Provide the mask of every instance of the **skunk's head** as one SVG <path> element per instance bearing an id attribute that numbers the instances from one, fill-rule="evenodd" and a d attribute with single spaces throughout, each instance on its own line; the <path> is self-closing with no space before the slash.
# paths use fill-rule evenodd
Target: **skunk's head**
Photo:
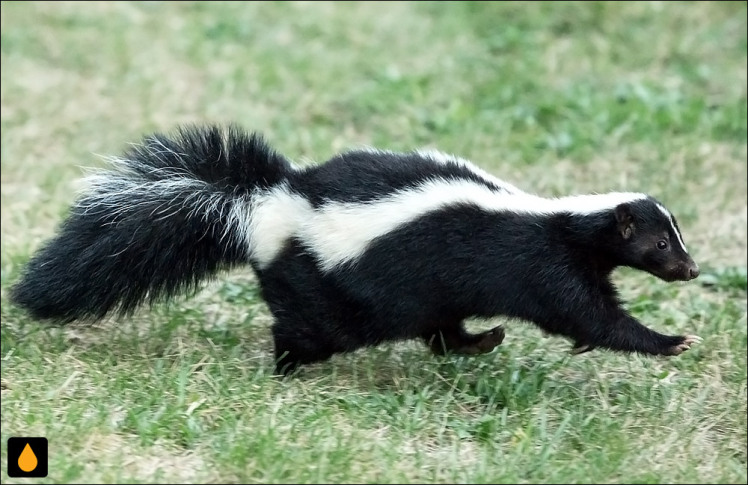
<path id="1" fill-rule="evenodd" d="M 620 254 L 623 264 L 648 272 L 665 281 L 687 281 L 698 277 L 700 269 L 688 253 L 677 223 L 672 214 L 660 203 L 650 197 L 617 205 L 614 210 L 619 241 Z"/>

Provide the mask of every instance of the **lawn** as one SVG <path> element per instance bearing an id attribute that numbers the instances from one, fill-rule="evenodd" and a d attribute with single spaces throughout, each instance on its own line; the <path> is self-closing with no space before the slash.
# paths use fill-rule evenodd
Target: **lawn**
<path id="1" fill-rule="evenodd" d="M 3 2 L 1 15 L 2 311 L 2 483 L 159 483 L 188 482 L 281 483 L 534 483 L 746 483 L 747 433 L 746 231 L 748 218 L 746 96 L 747 68 L 746 2 L 541 2 L 537 3 L 447 2 L 187 2 Z M 653 329 L 672 334 L 697 333 L 704 341 L 676 358 L 655 358 L 596 351 L 571 357 L 570 343 L 520 321 L 506 322 L 507 338 L 495 352 L 477 357 L 435 357 L 419 342 L 403 342 L 336 356 L 285 380 L 272 377 L 271 317 L 249 268 L 222 274 L 195 294 L 92 326 L 52 328 L 31 319 L 7 301 L 7 292 L 34 251 L 53 234 L 75 197 L 85 168 L 103 166 L 102 156 L 117 154 L 145 134 L 194 122 L 233 122 L 264 133 L 277 149 L 301 164 L 320 163 L 338 151 L 367 144 L 396 151 L 428 146 L 469 158 L 485 170 L 528 191 L 548 196 L 615 190 L 648 192 L 666 203 L 678 218 L 686 244 L 703 270 L 699 280 L 670 284 L 625 268 L 613 274 L 630 311 Z M 49 476 L 40 480 L 7 477 L 6 440 L 11 436 L 46 436 L 49 441 Z M 471 328 L 490 328 L 498 322 L 475 320 Z"/>

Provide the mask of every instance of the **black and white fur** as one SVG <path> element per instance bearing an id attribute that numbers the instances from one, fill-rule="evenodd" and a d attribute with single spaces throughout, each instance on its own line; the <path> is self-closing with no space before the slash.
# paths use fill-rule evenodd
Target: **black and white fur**
<path id="1" fill-rule="evenodd" d="M 700 271 L 688 253 L 674 216 L 658 201 L 641 193 L 611 193 L 553 198 L 534 196 L 494 177 L 465 160 L 438 152 L 357 150 L 339 154 L 323 164 L 299 168 L 270 148 L 259 135 L 210 126 L 182 128 L 171 137 L 154 133 L 113 161 L 115 169 L 90 176 L 90 188 L 76 201 L 58 233 L 31 260 L 10 297 L 35 317 L 63 322 L 99 319 L 110 313 L 129 314 L 145 302 L 154 303 L 196 288 L 219 271 L 249 263 L 258 276 L 263 296 L 274 316 L 273 331 L 277 371 L 286 373 L 302 364 L 325 360 L 333 354 L 395 340 L 422 338 L 435 353 L 488 353 L 504 339 L 503 327 L 470 335 L 462 326 L 465 318 L 503 316 L 528 320 L 548 332 L 572 339 L 575 353 L 597 348 L 657 355 L 678 355 L 699 339 L 695 336 L 665 336 L 644 326 L 623 309 L 609 275 L 618 266 L 636 267 L 666 281 L 695 279 Z"/>

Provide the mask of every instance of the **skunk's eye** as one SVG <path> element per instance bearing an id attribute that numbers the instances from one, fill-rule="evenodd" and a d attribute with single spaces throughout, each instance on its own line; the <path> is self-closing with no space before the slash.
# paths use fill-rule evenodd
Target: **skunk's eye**
<path id="1" fill-rule="evenodd" d="M 656 245 L 656 247 L 660 250 L 666 250 L 668 247 L 668 243 L 667 241 L 663 239 L 664 240 L 659 240 Z"/>

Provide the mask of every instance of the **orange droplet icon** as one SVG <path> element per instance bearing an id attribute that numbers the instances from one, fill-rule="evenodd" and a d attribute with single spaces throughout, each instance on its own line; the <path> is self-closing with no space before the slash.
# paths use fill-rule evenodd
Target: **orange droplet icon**
<path id="1" fill-rule="evenodd" d="M 37 467 L 38 461 L 36 456 L 28 443 L 25 446 L 18 459 L 19 468 L 23 471 L 27 473 L 33 471 Z"/>

